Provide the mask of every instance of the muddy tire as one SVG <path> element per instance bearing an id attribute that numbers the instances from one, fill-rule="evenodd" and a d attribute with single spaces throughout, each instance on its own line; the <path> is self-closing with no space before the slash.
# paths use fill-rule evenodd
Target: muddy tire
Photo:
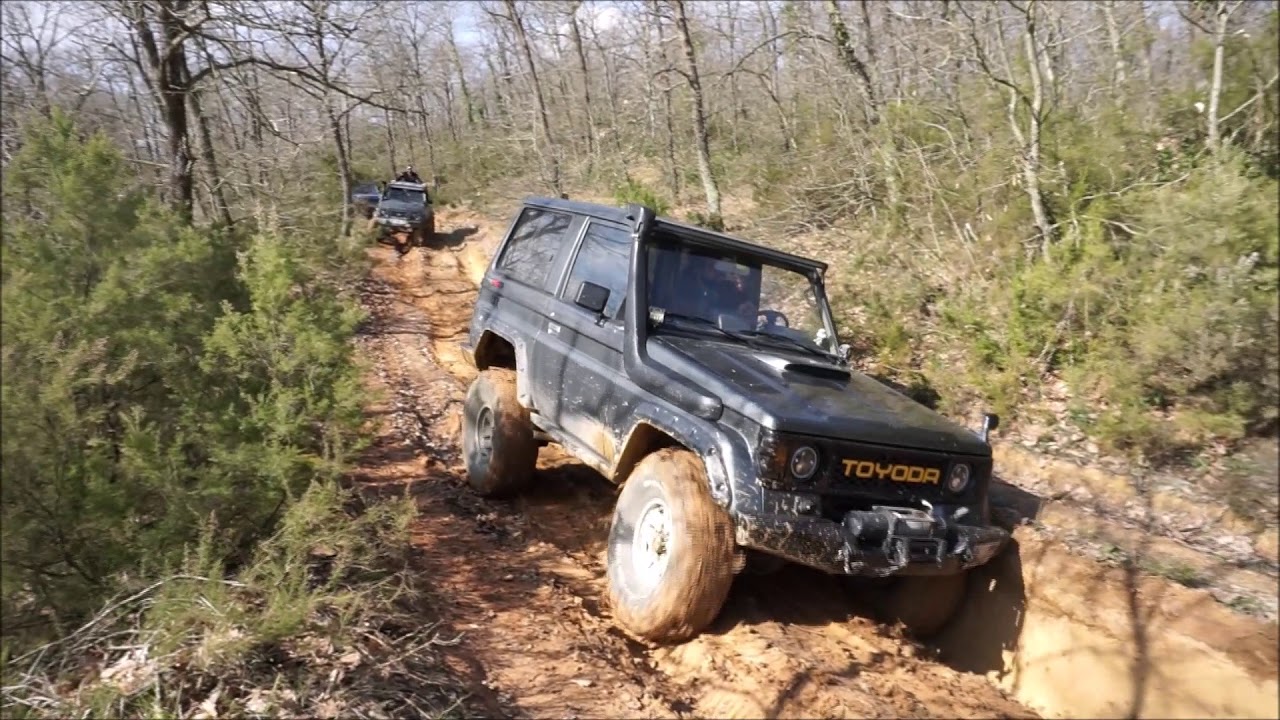
<path id="1" fill-rule="evenodd" d="M 491 368 L 481 372 L 471 384 L 464 403 L 462 425 L 462 445 L 469 484 L 477 494 L 487 497 L 507 496 L 526 486 L 532 476 L 536 463 L 538 448 L 533 436 L 533 428 L 528 410 L 521 406 L 516 395 L 515 371 Z"/>
<path id="2" fill-rule="evenodd" d="M 432 217 L 425 225 L 421 231 L 418 238 L 418 244 L 425 247 L 430 245 L 434 242 L 436 234 L 436 229 L 434 217 Z"/>
<path id="3" fill-rule="evenodd" d="M 870 590 L 875 611 L 887 622 L 901 622 L 910 635 L 918 639 L 927 639 L 939 633 L 959 610 L 965 597 L 967 572 L 952 575 L 934 576 L 914 576 L 898 577 L 883 586 Z"/>
<path id="4" fill-rule="evenodd" d="M 672 643 L 687 640 L 700 632 L 714 620 L 723 606 L 734 577 L 734 544 L 731 519 L 711 496 L 703 464 L 695 454 L 683 449 L 662 449 L 646 457 L 633 470 L 621 492 L 613 515 L 608 544 L 608 595 L 617 624 L 632 635 L 653 643 Z"/>

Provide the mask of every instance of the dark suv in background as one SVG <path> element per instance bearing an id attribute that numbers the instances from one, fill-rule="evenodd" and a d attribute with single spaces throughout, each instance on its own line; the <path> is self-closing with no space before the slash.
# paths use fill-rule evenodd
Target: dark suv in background
<path id="1" fill-rule="evenodd" d="M 419 245 L 433 238 L 435 230 L 434 210 L 425 184 L 400 181 L 388 183 L 383 191 L 371 221 L 378 230 L 379 240 L 393 234 L 407 236 L 409 246 Z"/>

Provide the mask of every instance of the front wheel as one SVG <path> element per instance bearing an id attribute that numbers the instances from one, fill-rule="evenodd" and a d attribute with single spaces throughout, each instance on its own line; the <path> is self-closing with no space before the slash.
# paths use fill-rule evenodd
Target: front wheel
<path id="1" fill-rule="evenodd" d="M 478 374 L 468 391 L 463 408 L 462 443 L 469 483 L 477 494 L 487 497 L 498 497 L 510 494 L 524 487 L 531 478 L 536 465 L 538 447 L 535 441 L 529 412 L 517 400 L 515 372 L 507 369 L 489 368 Z"/>
<path id="2" fill-rule="evenodd" d="M 695 636 L 714 620 L 726 600 L 734 575 L 734 544 L 731 519 L 711 496 L 704 466 L 696 455 L 684 449 L 663 449 L 644 458 L 632 472 L 620 494 L 610 528 L 608 551 L 609 598 L 618 625 L 635 636 L 651 642 L 679 642 Z"/>
<path id="3" fill-rule="evenodd" d="M 903 576 L 892 578 L 881 587 L 868 587 L 864 585 L 862 590 L 871 596 L 873 609 L 887 622 L 900 622 L 909 634 L 919 639 L 927 639 L 939 633 L 958 612 L 963 602 L 966 590 L 967 572 L 954 574 L 933 576 Z"/>

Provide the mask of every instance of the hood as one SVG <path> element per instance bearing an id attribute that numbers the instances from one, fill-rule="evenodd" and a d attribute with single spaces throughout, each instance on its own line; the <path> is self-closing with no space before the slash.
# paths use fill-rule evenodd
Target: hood
<path id="1" fill-rule="evenodd" d="M 776 431 L 942 452 L 989 456 L 992 450 L 978 435 L 910 398 L 865 375 L 815 356 L 765 346 L 753 347 L 712 339 L 662 335 L 651 338 L 652 357 L 720 396 L 724 405 Z"/>

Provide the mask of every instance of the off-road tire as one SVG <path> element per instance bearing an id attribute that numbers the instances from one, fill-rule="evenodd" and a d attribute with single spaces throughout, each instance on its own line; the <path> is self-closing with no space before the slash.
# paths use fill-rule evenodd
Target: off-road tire
<path id="1" fill-rule="evenodd" d="M 425 247 L 430 245 L 435 241 L 436 229 L 434 217 L 432 217 L 421 230 L 418 234 L 417 239 L 417 245 Z"/>
<path id="2" fill-rule="evenodd" d="M 734 546 L 732 523 L 727 513 L 711 497 L 705 470 L 700 458 L 688 450 L 669 448 L 656 451 L 640 461 L 629 476 L 618 499 L 612 519 L 608 545 L 608 595 L 617 625 L 635 637 L 654 643 L 673 643 L 687 640 L 702 631 L 716 618 L 724 603 L 734 578 Z M 652 584 L 644 582 L 632 548 L 638 537 L 637 526 L 643 513 L 656 503 L 664 507 L 667 536 L 665 570 Z"/>
<path id="3" fill-rule="evenodd" d="M 957 613 L 963 602 L 966 592 L 968 572 L 955 574 L 934 576 L 904 576 L 894 578 L 883 586 L 869 590 L 873 608 L 885 622 L 902 623 L 908 634 L 918 639 L 927 639 L 939 633 Z"/>
<path id="4" fill-rule="evenodd" d="M 511 370 L 490 368 L 480 372 L 469 388 L 463 407 L 462 430 L 462 446 L 469 484 L 476 493 L 485 497 L 500 497 L 510 495 L 527 485 L 535 469 L 538 451 L 528 410 L 521 406 L 517 398 L 515 373 Z"/>

